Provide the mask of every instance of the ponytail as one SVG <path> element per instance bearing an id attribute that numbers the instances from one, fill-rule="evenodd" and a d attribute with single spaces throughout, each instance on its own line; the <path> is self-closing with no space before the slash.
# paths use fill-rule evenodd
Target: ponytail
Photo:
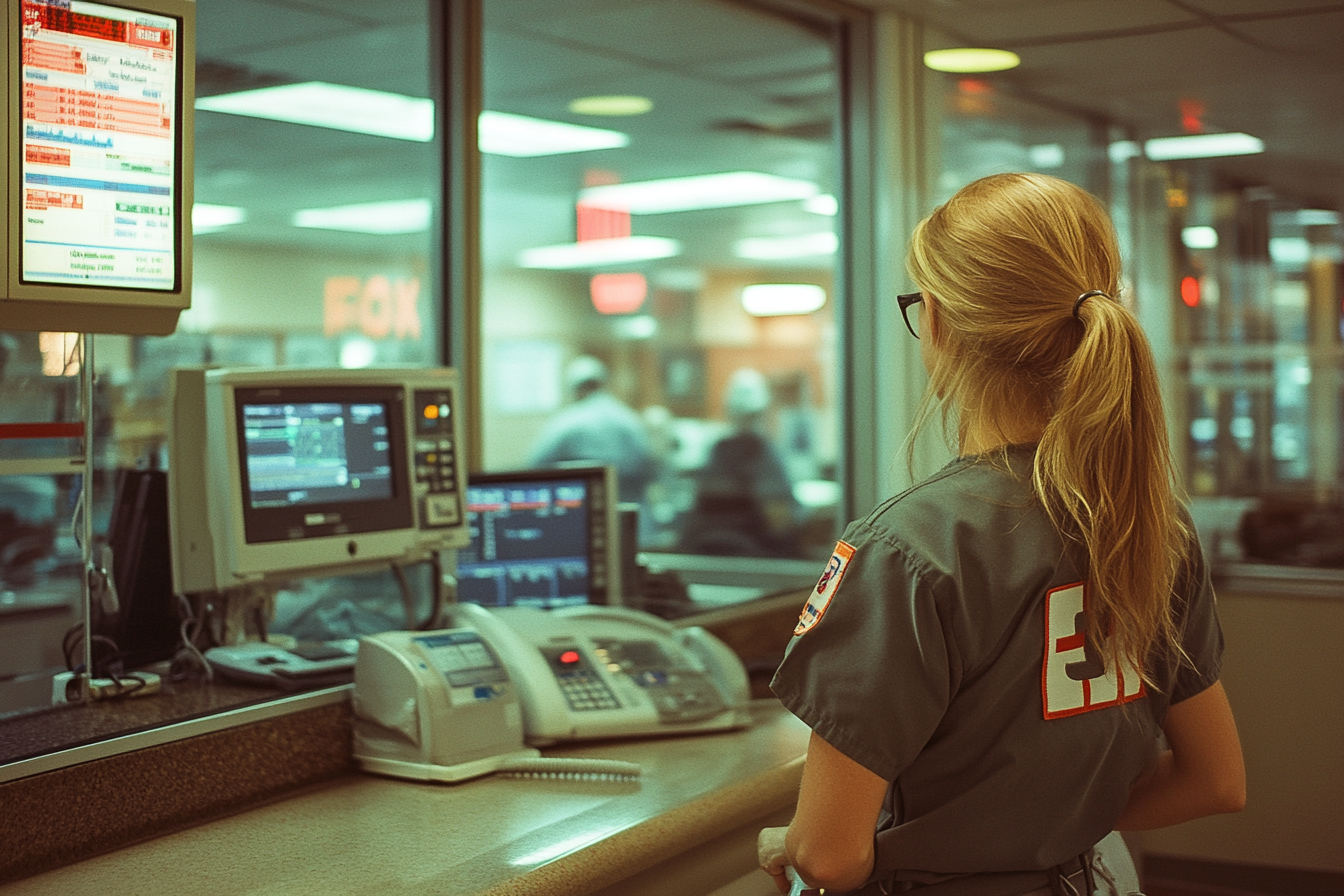
<path id="1" fill-rule="evenodd" d="M 1086 547 L 1089 573 L 1088 611 L 1099 624 L 1106 652 L 1142 671 L 1151 646 L 1177 646 L 1170 596 L 1192 536 L 1182 517 L 1174 489 L 1172 464 L 1156 369 L 1149 346 L 1134 316 L 1117 302 L 1097 297 L 1077 307 L 1083 335 L 1065 369 L 1053 414 L 1046 425 L 1037 450 L 1033 476 L 1034 489 L 1057 528 Z"/>

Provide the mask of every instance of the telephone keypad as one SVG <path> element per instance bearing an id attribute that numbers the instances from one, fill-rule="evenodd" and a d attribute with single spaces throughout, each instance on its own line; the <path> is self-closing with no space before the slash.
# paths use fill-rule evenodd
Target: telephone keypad
<path id="1" fill-rule="evenodd" d="M 611 709 L 620 709 L 620 704 L 605 683 L 588 670 L 577 670 L 560 674 L 558 678 L 561 689 L 569 706 L 576 711 Z"/>

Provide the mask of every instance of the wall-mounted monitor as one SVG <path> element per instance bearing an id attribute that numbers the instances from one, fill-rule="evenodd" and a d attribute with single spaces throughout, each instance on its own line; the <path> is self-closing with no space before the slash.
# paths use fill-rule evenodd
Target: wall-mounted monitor
<path id="1" fill-rule="evenodd" d="M 459 454 L 463 441 L 456 372 L 447 368 L 346 370 L 185 368 L 172 371 L 168 448 L 169 517 L 175 592 L 190 594 L 349 572 L 427 559 L 436 551 L 467 543 L 464 472 Z"/>
<path id="2" fill-rule="evenodd" d="M 509 472 L 471 473 L 468 478 L 467 505 L 471 543 L 457 553 L 458 600 L 491 607 L 524 606 L 547 609 L 584 604 L 617 604 L 621 603 L 619 535 L 617 525 L 616 486 L 611 466 L 574 466 Z"/>
<path id="3" fill-rule="evenodd" d="M 5 0 L 4 65 L 7 89 L 7 140 L 4 293 L 0 298 L 0 328 L 159 335 L 174 332 L 180 312 L 190 305 L 195 3 L 184 0 Z"/>

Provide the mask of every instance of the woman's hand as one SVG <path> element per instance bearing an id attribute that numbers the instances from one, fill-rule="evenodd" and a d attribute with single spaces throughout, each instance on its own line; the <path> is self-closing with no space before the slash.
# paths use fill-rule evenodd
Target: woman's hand
<path id="1" fill-rule="evenodd" d="M 789 863 L 785 848 L 785 837 L 788 827 L 763 828 L 758 836 L 758 860 L 763 870 L 771 875 L 779 892 L 783 894 L 789 892 L 790 884 L 784 870 Z"/>

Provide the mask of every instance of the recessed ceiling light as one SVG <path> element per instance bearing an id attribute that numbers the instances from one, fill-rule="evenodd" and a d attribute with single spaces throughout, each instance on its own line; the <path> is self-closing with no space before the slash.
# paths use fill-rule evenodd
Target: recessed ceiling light
<path id="1" fill-rule="evenodd" d="M 429 229 L 432 213 L 432 202 L 428 199 L 410 199 L 357 204 L 335 207 L 300 210 L 294 215 L 293 225 L 298 227 L 378 234 L 397 234 L 423 232 Z"/>
<path id="2" fill-rule="evenodd" d="M 1157 161 L 1256 154 L 1264 151 L 1264 141 L 1248 134 L 1235 132 L 1227 133 L 1199 134 L 1149 139 L 1144 143 L 1144 151 L 1149 159 Z"/>
<path id="3" fill-rule="evenodd" d="M 1217 232 L 1214 227 L 1205 225 L 1182 227 L 1181 234 L 1182 243 L 1188 248 L 1195 249 L 1208 249 L 1217 248 L 1219 241 Z"/>
<path id="4" fill-rule="evenodd" d="M 568 106 L 570 112 L 577 114 L 599 116 L 630 116 L 644 114 L 650 111 L 653 106 L 652 100 L 642 96 L 619 95 L 591 96 L 574 99 Z"/>
<path id="5" fill-rule="evenodd" d="M 530 248 L 520 253 L 518 264 L 524 268 L 560 270 L 594 268 L 608 265 L 660 259 L 678 255 L 681 250 L 680 242 L 671 239 L 649 236 L 633 236 L 620 238 L 587 240 L 573 243 Z"/>
<path id="6" fill-rule="evenodd" d="M 240 207 L 202 203 L 194 203 L 192 209 L 192 229 L 194 234 L 209 233 L 244 222 L 247 216 L 246 210 Z"/>
<path id="7" fill-rule="evenodd" d="M 1017 67 L 1020 63 L 1020 56 L 1010 51 L 988 48 L 950 48 L 929 51 L 924 54 L 924 62 L 927 67 L 937 71 L 955 73 L 978 73 L 1008 70 Z"/>
<path id="8" fill-rule="evenodd" d="M 422 142 L 432 141 L 434 133 L 434 109 L 433 100 L 322 82 L 306 82 L 196 98 L 195 109 L 254 117 Z"/>
<path id="9" fill-rule="evenodd" d="M 626 134 L 616 131 L 493 111 L 483 111 L 478 120 L 478 145 L 481 152 L 516 157 L 533 157 L 625 147 L 630 143 L 630 137 Z"/>
<path id="10" fill-rule="evenodd" d="M 809 314 L 824 306 L 827 294 L 822 286 L 811 284 L 783 283 L 764 283 L 745 286 L 741 294 L 741 302 L 744 310 L 755 316 L 771 316 Z"/>
<path id="11" fill-rule="evenodd" d="M 749 205 L 810 198 L 821 191 L 816 183 L 757 172 L 738 171 L 589 187 L 580 192 L 580 202 L 598 207 L 624 210 L 634 214 L 654 214 Z"/>
<path id="12" fill-rule="evenodd" d="M 746 238 L 738 241 L 735 246 L 736 257 L 752 260 L 785 260 L 797 258 L 830 255 L 834 254 L 838 247 L 838 239 L 835 233 L 828 231 L 815 233 L 780 237 L 764 237 Z"/>

